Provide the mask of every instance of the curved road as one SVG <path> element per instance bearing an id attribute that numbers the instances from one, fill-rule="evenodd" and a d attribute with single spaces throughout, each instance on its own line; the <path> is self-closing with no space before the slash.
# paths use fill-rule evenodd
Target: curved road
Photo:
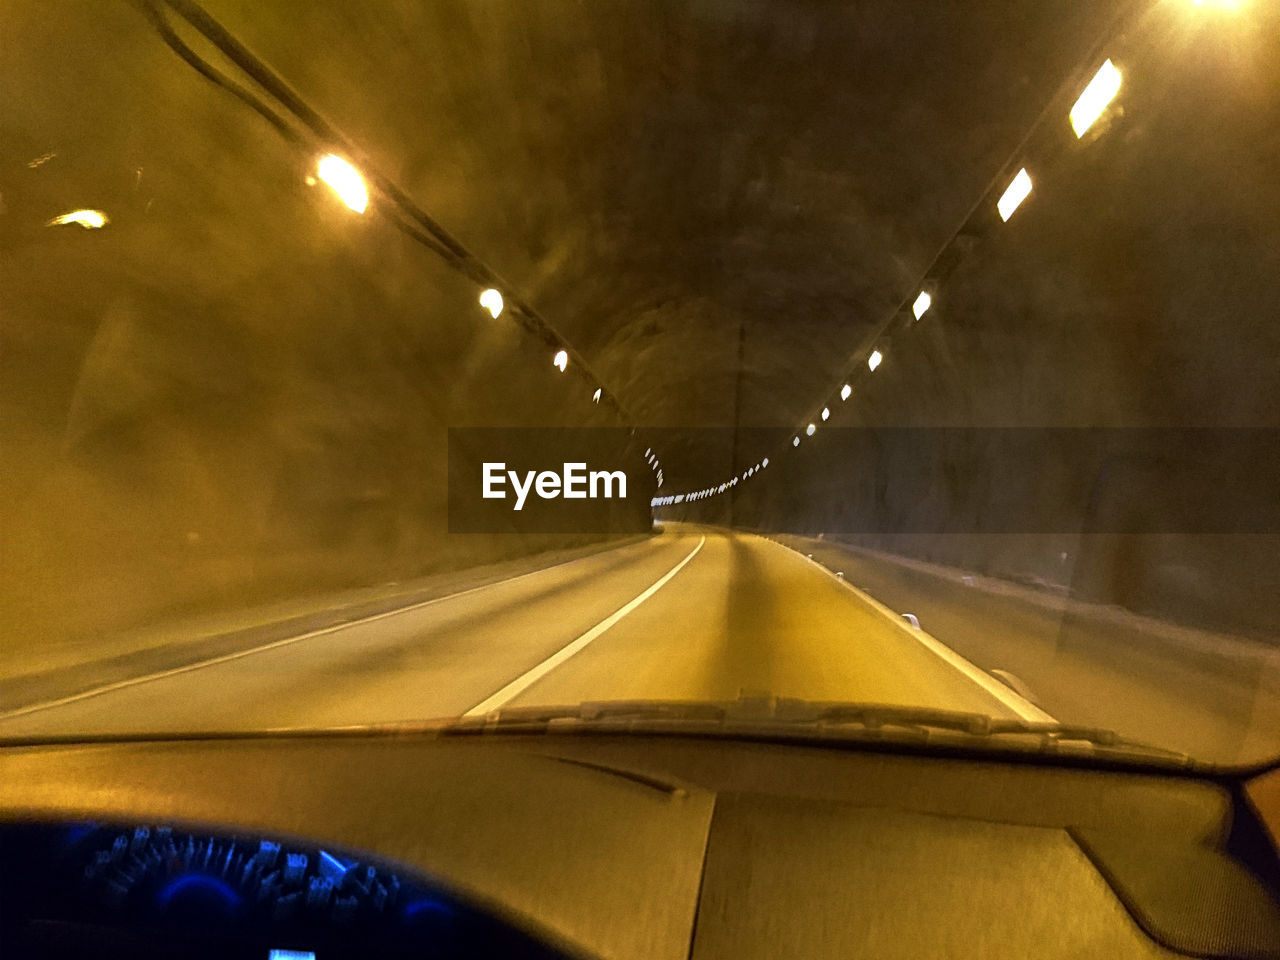
<path id="1" fill-rule="evenodd" d="M 744 690 L 821 700 L 862 701 L 947 708 L 1031 719 L 1050 719 L 1004 686 L 799 553 L 759 536 L 710 530 L 674 529 L 659 536 L 349 624 L 308 634 L 0 715 L 0 736 L 340 725 L 443 717 L 521 705 L 632 698 L 733 700 Z"/>

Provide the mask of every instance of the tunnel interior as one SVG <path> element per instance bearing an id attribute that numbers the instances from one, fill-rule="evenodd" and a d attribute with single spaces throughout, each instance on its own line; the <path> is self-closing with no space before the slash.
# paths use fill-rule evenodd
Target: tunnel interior
<path id="1" fill-rule="evenodd" d="M 789 2 L 417 3 L 101 2 L 12 4 L 0 66 L 6 97 L 0 152 L 1 629 L 12 646 L 65 643 L 190 612 L 416 577 L 600 539 L 601 532 L 450 534 L 447 514 L 448 428 L 613 428 L 621 457 L 659 451 L 663 484 L 647 469 L 629 520 L 649 520 L 649 499 L 741 482 L 719 495 L 658 508 L 658 517 L 844 538 L 851 544 L 1073 591 L 1081 599 L 1273 638 L 1280 619 L 1280 526 L 1250 519 L 1280 498 L 1274 462 L 1261 462 L 1229 525 L 1208 531 L 948 530 L 951 515 L 981 516 L 1012 496 L 990 469 L 1000 429 L 1272 431 L 1280 424 L 1280 177 L 1280 11 L 1261 2 L 1230 13 L 1180 0 L 1139 3 L 1009 0 L 987 3 Z M 345 208 L 315 177 L 315 139 L 286 134 L 226 83 L 267 96 L 195 23 L 214 21 L 383 179 L 367 215 Z M 968 430 L 928 488 L 933 520 L 900 529 L 871 519 L 919 514 L 920 490 L 871 457 L 842 458 L 824 438 L 832 431 Z M 1106 57 L 1124 74 L 1120 97 L 1082 138 L 1066 122 L 1073 101 Z M 1096 480 L 1027 464 L 1018 486 L 1029 515 L 1076 496 Z M 467 256 L 444 256 L 403 224 L 406 207 L 428 215 Z M 1034 189 L 1006 223 L 995 208 L 1010 177 L 1025 166 Z M 494 319 L 476 301 L 488 278 L 500 278 L 510 310 Z M 80 207 L 106 212 L 101 228 L 50 221 Z M 922 289 L 932 301 L 918 320 L 910 309 Z M 551 363 L 560 348 L 573 352 L 565 373 Z"/>

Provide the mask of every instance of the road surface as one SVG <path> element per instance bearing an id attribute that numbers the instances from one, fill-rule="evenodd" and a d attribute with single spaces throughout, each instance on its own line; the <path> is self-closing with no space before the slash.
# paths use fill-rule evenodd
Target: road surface
<path id="1" fill-rule="evenodd" d="M 1063 629 L 1062 614 L 967 588 L 824 544 L 697 527 L 672 527 L 663 534 L 375 615 L 1 711 L 0 736 L 310 727 L 430 719 L 516 706 L 619 699 L 726 700 L 753 691 L 776 696 L 945 708 L 1013 718 L 1089 724 L 1216 762 L 1256 761 L 1280 751 L 1280 658 L 1266 645 L 1248 657 L 1213 657 L 1156 643 L 1113 623 Z M 924 630 L 912 629 L 901 613 L 915 613 Z M 1005 671 L 1016 680 L 1012 687 L 995 676 Z"/>
<path id="2" fill-rule="evenodd" d="M 997 681 L 912 630 L 901 618 L 858 595 L 840 580 L 795 551 L 755 535 L 693 529 L 663 535 L 380 616 L 149 676 L 139 677 L 0 715 L 0 736 L 66 732 L 139 732 L 356 724 L 442 717 L 512 706 L 628 698 L 733 699 L 745 690 L 816 699 L 928 706 L 1038 719 L 1038 712 Z"/>

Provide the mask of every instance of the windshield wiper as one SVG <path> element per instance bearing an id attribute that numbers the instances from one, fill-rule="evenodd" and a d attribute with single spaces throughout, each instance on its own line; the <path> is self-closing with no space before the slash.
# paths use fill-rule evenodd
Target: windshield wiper
<path id="1" fill-rule="evenodd" d="M 996 718 L 978 713 L 892 705 L 775 698 L 767 694 L 745 694 L 732 701 L 687 701 L 641 700 L 592 701 L 571 705 L 508 707 L 479 716 L 349 725 L 323 728 L 276 728 L 249 730 L 207 730 L 164 733 L 69 734 L 0 738 L 0 748 L 65 744 L 258 739 L 307 739 L 423 736 L 444 737 L 482 734 L 613 733 L 702 735 L 785 742 L 885 743 L 889 745 L 938 747 L 1144 761 L 1187 768 L 1199 766 L 1189 755 L 1122 737 L 1113 731 L 1092 727 Z"/>
<path id="2" fill-rule="evenodd" d="M 647 700 L 596 701 L 570 705 L 503 708 L 483 716 L 461 718 L 440 728 L 444 734 L 589 731 L 596 732 L 698 732 L 863 741 L 878 740 L 900 743 L 997 746 L 1005 744 L 1038 753 L 1092 755 L 1099 752 L 1190 765 L 1194 761 L 1186 754 L 1130 740 L 1110 730 L 1086 726 L 997 718 L 978 713 L 880 704 L 776 698 L 763 694 L 745 694 L 736 700 L 715 702 Z"/>

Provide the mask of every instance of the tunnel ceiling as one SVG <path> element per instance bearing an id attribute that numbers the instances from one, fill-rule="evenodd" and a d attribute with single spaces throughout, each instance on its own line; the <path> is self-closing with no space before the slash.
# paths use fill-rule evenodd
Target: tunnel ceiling
<path id="1" fill-rule="evenodd" d="M 814 401 L 815 385 L 838 375 L 841 363 L 895 307 L 1000 169 L 1051 93 L 1094 41 L 1113 4 L 1019 0 L 996 2 L 690 2 L 526 3 L 317 2 L 305 6 L 218 1 L 204 5 L 353 139 L 422 206 L 519 289 L 573 342 L 640 423 L 652 425 L 791 425 Z"/>
<path id="2" fill-rule="evenodd" d="M 508 281 L 570 341 L 641 426 L 795 426 L 918 284 L 921 274 L 1006 167 L 1054 91 L 1085 69 L 1119 4 L 1076 0 L 863 0 L 839 4 L 798 0 L 609 0 L 605 2 L 318 0 L 305 4 L 207 0 L 202 5 L 360 147 L 368 161 Z M 1072 347 L 1097 334 L 1109 366 L 1142 352 L 1148 327 L 1116 330 L 1114 310 L 1098 309 L 1098 294 L 1069 277 L 1018 290 L 1029 266 L 1048 271 L 1085 250 L 1084 269 L 1111 276 L 1112 301 L 1142 314 L 1150 305 L 1100 238 L 1099 222 L 1137 248 L 1157 233 L 1189 250 L 1233 234 L 1231 225 L 1170 224 L 1166 202 L 1115 176 L 1102 221 L 1076 216 L 1089 191 L 1078 183 L 1054 208 L 1049 241 L 1023 261 L 995 258 L 989 274 L 961 272 L 958 282 L 972 308 L 968 342 L 955 341 L 957 326 L 935 333 L 915 361 L 939 388 L 878 398 L 884 417 L 930 422 L 958 409 L 991 419 L 1010 409 L 1044 418 L 1046 410 L 1009 404 L 1009 397 L 1046 394 L 1032 384 L 982 405 L 968 386 L 1033 359 L 1061 403 L 1046 415 L 1066 420 L 1104 416 L 1090 400 L 1117 392 L 1076 376 L 1097 362 Z M 165 135 L 189 143 L 193 177 L 218 171 L 225 131 L 194 116 Z M 1230 175 L 1270 186 L 1259 210 L 1275 210 L 1274 178 L 1258 158 L 1278 145 L 1273 122 L 1224 160 L 1238 164 Z M 351 310 L 341 277 L 300 277 L 312 325 L 346 322 L 326 312 Z M 138 89 L 162 89 L 169 73 L 189 71 L 138 19 L 133 45 L 153 47 L 154 75 L 137 77 Z M 1190 163 L 1171 166 L 1165 193 L 1211 199 L 1200 170 Z M 669 457 L 668 477 L 688 484 L 718 479 L 688 448 Z M 237 147 L 261 140 L 265 159 L 277 134 L 245 107 Z M 58 99 L 94 91 L 22 90 L 32 115 L 58 114 Z M 1253 105 L 1275 105 L 1274 67 L 1257 55 Z M 66 14 L 67 49 L 93 50 L 95 29 Z M 278 256 L 283 229 L 257 232 L 261 249 L 243 251 L 247 260 Z M 1134 407 L 1141 412 L 1179 410 L 1156 392 Z M 1166 290 L 1180 275 L 1174 253 L 1155 276 Z M 1273 333 L 1254 338 L 1246 356 L 1262 356 L 1275 345 Z M 1144 134 L 1143 120 L 1116 137 L 1115 151 Z M 110 131 L 110 104 L 103 104 L 104 130 L 128 146 L 128 131 Z M 270 179 L 248 186 L 270 206 Z M 1228 410 L 1235 420 L 1257 420 L 1254 407 Z"/>

